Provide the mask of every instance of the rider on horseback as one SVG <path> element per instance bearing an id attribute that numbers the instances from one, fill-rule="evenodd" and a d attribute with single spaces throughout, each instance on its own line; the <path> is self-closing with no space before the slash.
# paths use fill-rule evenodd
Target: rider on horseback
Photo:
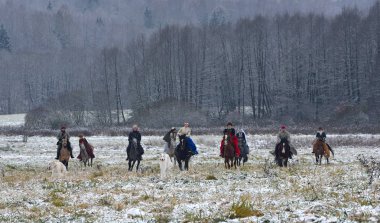
<path id="1" fill-rule="evenodd" d="M 180 128 L 180 130 L 178 132 L 178 136 L 185 135 L 188 137 L 190 137 L 191 133 L 191 127 L 190 129 L 189 124 L 190 123 L 186 122 L 184 123 L 184 127 Z"/>
<path id="2" fill-rule="evenodd" d="M 290 133 L 286 130 L 286 126 L 285 125 L 281 125 L 279 133 L 277 135 L 277 143 L 275 147 L 275 150 L 270 152 L 273 156 L 274 155 L 276 154 L 276 150 L 281 143 L 286 143 L 291 147 L 292 147 L 290 143 Z"/>
<path id="3" fill-rule="evenodd" d="M 195 144 L 191 138 L 190 137 L 191 133 L 191 129 L 188 122 L 185 122 L 184 125 L 184 127 L 180 128 L 180 129 L 177 134 L 180 140 L 186 140 L 186 145 L 190 148 L 190 152 L 194 155 L 198 154 L 198 152 Z M 181 145 L 180 144 L 176 146 L 178 147 L 177 148 Z"/>
<path id="4" fill-rule="evenodd" d="M 164 137 L 163 136 L 163 140 L 167 143 L 165 147 L 165 150 L 171 147 L 172 139 L 175 139 L 176 137 L 177 132 L 175 127 L 172 127 L 170 131 L 166 133 Z M 163 151 L 166 152 L 168 151 Z"/>
<path id="5" fill-rule="evenodd" d="M 330 150 L 332 151 L 330 146 L 325 142 L 327 136 L 322 127 L 319 127 L 316 135 L 316 138 L 313 143 L 314 145 L 317 141 L 317 140 L 321 141 L 323 144 L 323 148 L 326 155 L 327 156 L 329 157 L 330 155 Z M 314 148 L 312 153 L 315 153 Z"/>
<path id="6" fill-rule="evenodd" d="M 234 145 L 236 157 L 240 157 L 240 150 L 238 146 L 238 139 L 235 134 L 235 128 L 234 130 L 233 125 L 230 121 L 229 123 L 228 121 L 227 126 L 225 130 L 224 128 L 223 135 L 224 133 L 223 138 L 221 142 L 220 151 L 220 157 L 224 157 L 224 143 L 227 137 L 229 136 L 232 143 Z"/>
<path id="7" fill-rule="evenodd" d="M 57 137 L 58 140 L 57 145 L 58 145 L 57 150 L 57 155 L 55 159 L 59 160 L 60 152 L 62 147 L 62 143 L 63 139 L 67 138 L 67 149 L 69 150 L 71 158 L 75 158 L 74 157 L 72 153 L 72 149 L 71 144 L 69 140 L 70 136 L 66 131 L 66 127 L 62 125 L 61 130 Z"/>
<path id="8" fill-rule="evenodd" d="M 243 129 L 241 129 L 236 135 L 238 139 L 238 146 L 245 161 L 243 162 L 246 162 L 248 158 L 247 156 L 249 153 L 249 147 L 246 139 L 246 135 Z"/>
<path id="9" fill-rule="evenodd" d="M 78 135 L 79 139 L 79 146 L 80 148 L 83 147 L 85 148 L 87 153 L 90 158 L 95 158 L 94 151 L 94 149 L 92 145 L 88 143 L 87 139 L 85 138 L 83 134 L 80 134 Z M 77 157 L 81 162 L 82 160 L 82 158 L 80 152 L 79 155 Z"/>
<path id="10" fill-rule="evenodd" d="M 133 131 L 129 133 L 129 135 L 128 139 L 129 143 L 127 149 L 127 158 L 126 160 L 130 159 L 129 158 L 130 151 L 132 144 L 134 140 L 137 142 L 137 147 L 139 152 L 140 160 L 142 160 L 142 155 L 144 154 L 144 150 L 141 145 L 141 135 L 140 133 L 137 125 L 133 125 L 132 130 Z"/>

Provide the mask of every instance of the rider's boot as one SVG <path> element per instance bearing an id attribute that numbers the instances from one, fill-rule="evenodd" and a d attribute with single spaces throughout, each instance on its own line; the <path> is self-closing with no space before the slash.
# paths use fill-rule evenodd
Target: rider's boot
<path id="1" fill-rule="evenodd" d="M 59 159 L 60 151 L 60 147 L 58 147 L 57 150 L 57 154 L 55 158 L 57 161 Z"/>

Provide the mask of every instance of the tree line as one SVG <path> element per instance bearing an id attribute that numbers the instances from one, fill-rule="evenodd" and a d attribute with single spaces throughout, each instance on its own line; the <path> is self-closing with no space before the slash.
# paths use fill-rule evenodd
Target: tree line
<path id="1" fill-rule="evenodd" d="M 134 107 L 148 107 L 150 103 L 171 98 L 190 103 L 220 120 L 231 119 L 241 122 L 267 120 L 275 120 L 292 122 L 341 122 L 347 124 L 359 124 L 379 121 L 380 102 L 380 3 L 376 2 L 367 15 L 362 15 L 356 8 L 346 8 L 339 14 L 331 18 L 314 14 L 285 14 L 272 17 L 258 16 L 252 19 L 241 19 L 232 24 L 216 14 L 207 25 L 166 26 L 147 39 L 143 37 L 135 39 L 127 48 L 125 62 L 127 66 L 128 85 Z"/>
<path id="2" fill-rule="evenodd" d="M 96 123 L 104 125 L 124 124 L 127 120 L 126 107 L 141 111 L 157 106 L 161 102 L 176 101 L 190 105 L 214 123 L 232 120 L 236 123 L 261 122 L 335 122 L 354 124 L 379 122 L 380 101 L 380 3 L 376 2 L 366 14 L 356 8 L 345 8 L 336 16 L 308 13 L 281 14 L 231 20 L 222 7 L 215 8 L 205 22 L 194 24 L 157 26 L 152 33 L 130 36 L 123 42 L 120 34 L 113 32 L 116 26 L 110 26 L 100 17 L 93 21 L 93 25 L 80 29 L 66 6 L 54 12 L 32 15 L 36 19 L 40 18 L 41 26 L 25 34 L 27 38 L 37 38 L 29 51 L 27 43 L 22 47 L 12 42 L 12 38 L 2 38 L 8 40 L 8 49 L 0 50 L 2 80 L 0 107 L 3 113 L 13 113 L 19 111 L 40 111 L 47 110 L 63 113 L 71 111 L 69 119 L 77 125 L 86 125 L 89 114 Z M 140 13 L 147 26 L 153 26 L 151 9 L 147 8 Z M 74 34 L 78 32 L 88 37 L 83 39 Z M 117 36 L 117 43 L 112 44 L 112 35 Z M 6 37 L 6 32 L 2 26 L 1 35 Z M 39 43 L 38 50 L 34 49 L 35 43 Z"/>

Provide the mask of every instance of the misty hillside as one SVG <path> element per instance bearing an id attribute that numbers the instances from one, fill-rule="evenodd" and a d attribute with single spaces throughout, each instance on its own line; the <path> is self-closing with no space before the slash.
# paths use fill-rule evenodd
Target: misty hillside
<path id="1" fill-rule="evenodd" d="M 142 123 L 144 119 L 154 120 L 157 115 L 169 126 L 168 119 L 185 107 L 194 114 L 191 118 L 203 125 L 218 124 L 228 120 L 236 122 L 286 122 L 293 123 L 318 122 L 348 124 L 369 124 L 378 119 L 379 101 L 380 37 L 379 6 L 375 0 L 347 1 L 310 0 L 306 1 L 286 0 L 223 0 L 202 0 L 116 1 L 89 0 L 83 1 L 38 0 L 32 1 L 0 1 L 0 114 L 6 114 L 31 112 L 55 119 L 48 121 L 56 124 L 62 122 L 80 126 L 84 125 L 125 123 L 124 109 L 135 110 L 132 121 Z M 170 105 L 172 111 L 165 110 L 165 105 Z M 41 119 L 32 115 L 29 120 Z M 181 122 L 182 116 L 174 121 Z"/>

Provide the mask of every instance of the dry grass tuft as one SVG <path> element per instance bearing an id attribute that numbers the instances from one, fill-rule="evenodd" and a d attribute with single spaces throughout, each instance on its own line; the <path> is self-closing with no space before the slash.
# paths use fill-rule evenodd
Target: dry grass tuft
<path id="1" fill-rule="evenodd" d="M 253 204 L 250 201 L 250 197 L 244 196 L 242 196 L 238 202 L 234 203 L 233 204 L 230 210 L 231 214 L 230 212 L 229 218 L 233 219 L 238 218 L 244 218 L 253 216 L 260 217 L 264 216 L 264 214 L 259 210 L 257 210 L 253 208 Z"/>
<path id="2" fill-rule="evenodd" d="M 206 180 L 217 180 L 217 178 L 213 175 L 207 175 L 206 178 Z"/>
<path id="3" fill-rule="evenodd" d="M 98 200 L 98 204 L 102 206 L 112 206 L 112 205 L 114 202 L 115 201 L 113 197 L 109 195 L 107 195 L 102 197 Z"/>

